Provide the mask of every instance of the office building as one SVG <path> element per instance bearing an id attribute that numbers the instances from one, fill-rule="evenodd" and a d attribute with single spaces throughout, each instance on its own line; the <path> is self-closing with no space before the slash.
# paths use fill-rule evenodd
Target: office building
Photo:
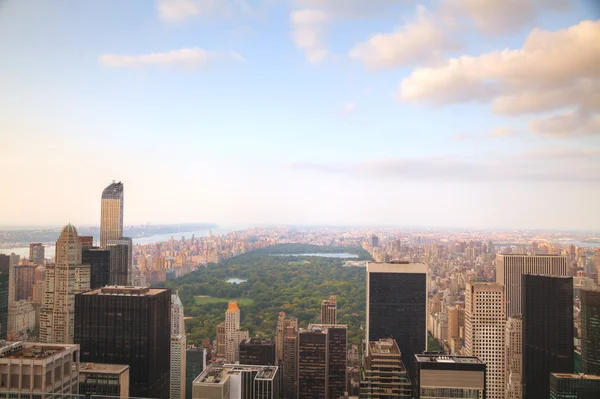
<path id="1" fill-rule="evenodd" d="M 106 248 L 109 240 L 117 240 L 123 237 L 123 216 L 124 188 L 122 182 L 116 183 L 114 180 L 113 183 L 106 187 L 103 191 L 101 199 L 101 214 L 100 237 L 100 248 Z"/>
<path id="2" fill-rule="evenodd" d="M 551 373 L 550 376 L 550 399 L 596 399 L 600 398 L 600 376 L 596 375 L 579 374 Z"/>
<path id="3" fill-rule="evenodd" d="M 411 384 L 406 370 L 403 364 L 400 351 L 394 339 L 389 338 L 370 342 L 369 345 L 368 356 L 363 357 L 363 372 L 360 384 L 360 398 L 366 398 L 388 399 L 397 398 L 412 398 Z"/>
<path id="4" fill-rule="evenodd" d="M 224 328 L 225 336 L 225 357 L 228 363 L 234 363 L 239 361 L 239 346 L 241 342 L 249 338 L 249 334 L 248 331 L 240 331 L 240 311 L 236 301 L 230 301 L 225 316 Z"/>
<path id="5" fill-rule="evenodd" d="M 366 274 L 366 298 L 367 302 L 366 315 L 366 342 L 376 341 L 385 338 L 394 338 L 400 350 L 403 361 L 410 375 L 414 354 L 422 353 L 426 350 L 427 334 L 426 326 L 427 320 L 427 300 L 428 296 L 427 283 L 427 266 L 422 263 L 398 262 L 388 263 L 367 263 Z"/>
<path id="6" fill-rule="evenodd" d="M 130 397 L 149 397 L 166 399 L 170 397 L 170 348 L 171 326 L 171 292 L 167 289 L 153 289 L 149 288 L 108 286 L 92 291 L 86 292 L 76 296 L 75 342 L 81 345 L 81 360 L 85 362 L 116 364 L 126 364 L 130 366 Z"/>
<path id="7" fill-rule="evenodd" d="M 279 370 L 277 366 L 263 366 L 232 364 L 212 363 L 193 381 L 192 399 L 203 399 L 207 398 L 216 399 L 240 398 L 247 399 L 274 399 L 279 398 L 279 388 L 277 383 Z"/>
<path id="8" fill-rule="evenodd" d="M 522 317 L 523 335 L 523 399 L 545 398 L 549 396 L 549 379 L 550 373 L 573 373 L 574 367 L 573 281 L 571 277 L 560 277 L 536 275 L 522 275 L 522 293 L 523 313 Z"/>
<path id="9" fill-rule="evenodd" d="M 9 296 L 9 285 L 10 261 L 10 256 L 4 254 L 0 254 L 0 340 L 6 340 L 8 329 L 8 318 Z"/>
<path id="10" fill-rule="evenodd" d="M 501 284 L 477 282 L 467 284 L 465 294 L 465 355 L 477 357 L 486 364 L 486 398 L 491 399 L 504 399 L 506 387 L 505 361 L 505 315 L 504 288 Z"/>
<path id="11" fill-rule="evenodd" d="M 374 248 L 378 247 L 379 243 L 379 239 L 376 235 L 372 235 L 369 239 L 369 245 L 373 248 Z"/>
<path id="12" fill-rule="evenodd" d="M 298 337 L 297 319 L 296 321 L 296 325 L 291 325 L 287 326 L 284 333 L 283 350 L 283 361 L 279 363 L 283 365 L 283 375 L 282 382 L 283 389 L 282 394 L 284 399 L 296 399 L 297 380 L 298 344 L 297 346 Z"/>
<path id="13" fill-rule="evenodd" d="M 62 394 L 71 395 L 78 393 L 79 353 L 79 345 L 67 344 L 45 344 L 18 341 L 10 343 L 4 343 L 0 350 L 0 375 L 2 379 L 0 386 L 0 396 L 6 396 L 10 391 L 10 397 L 19 397 L 23 398 L 32 397 L 42 399 L 55 397 Z"/>
<path id="14" fill-rule="evenodd" d="M 124 262 L 127 266 L 128 279 L 132 280 L 132 272 L 131 270 L 133 266 L 133 260 L 132 256 L 133 246 L 133 242 L 131 237 L 122 237 L 117 240 L 108 240 L 107 246 L 112 244 L 115 245 L 123 245 L 127 247 L 127 258 Z"/>
<path id="15" fill-rule="evenodd" d="M 34 274 L 34 282 L 32 290 L 32 303 L 36 303 L 41 305 L 43 301 L 44 289 L 45 273 L 46 269 L 44 265 L 40 265 L 35 269 Z"/>
<path id="16" fill-rule="evenodd" d="M 346 382 L 347 338 L 347 325 L 339 325 L 309 324 L 308 329 L 299 331 L 298 336 L 298 343 L 297 378 L 298 384 L 297 395 L 298 399 L 322 398 L 338 398 L 344 395 Z"/>
<path id="17" fill-rule="evenodd" d="M 506 323 L 505 334 L 505 348 L 506 370 L 506 388 L 505 399 L 518 399 L 522 398 L 522 325 L 522 321 L 520 316 L 516 317 L 509 317 Z"/>
<path id="18" fill-rule="evenodd" d="M 580 321 L 581 342 L 582 362 L 582 372 L 587 374 L 600 375 L 600 289 L 594 290 L 581 290 L 580 295 L 581 306 Z"/>
<path id="19" fill-rule="evenodd" d="M 186 394 L 185 391 L 186 387 L 185 383 L 186 379 L 186 355 L 187 343 L 184 320 L 184 308 L 177 291 L 176 293 L 171 295 L 171 366 L 170 373 L 171 377 L 170 386 L 170 395 L 171 399 L 185 399 Z"/>
<path id="20" fill-rule="evenodd" d="M 192 347 L 186 349 L 186 388 L 185 395 L 186 399 L 192 399 L 193 382 L 202 372 L 206 367 L 206 349 L 202 348 Z"/>
<path id="21" fill-rule="evenodd" d="M 36 323 L 36 311 L 32 303 L 24 300 L 17 301 L 13 301 L 9 306 L 8 312 L 7 341 L 17 341 L 27 339 L 29 338 L 29 333 L 35 329 Z"/>
<path id="22" fill-rule="evenodd" d="M 245 340 L 240 343 L 240 356 L 239 360 L 240 364 L 253 365 L 267 365 L 272 366 L 277 364 L 275 353 L 275 341 L 268 339 L 251 338 Z"/>
<path id="23" fill-rule="evenodd" d="M 330 296 L 329 299 L 322 300 L 321 307 L 321 324 L 337 324 L 337 302 L 335 296 Z"/>
<path id="24" fill-rule="evenodd" d="M 555 276 L 569 276 L 569 262 L 567 256 L 551 255 L 534 255 L 534 256 L 514 254 L 497 254 L 496 259 L 496 282 L 503 285 L 505 288 L 506 308 L 505 312 L 507 317 L 517 316 L 522 314 L 521 294 L 522 286 L 521 276 L 524 274 L 535 274 Z"/>
<path id="25" fill-rule="evenodd" d="M 94 290 L 105 286 L 110 285 L 111 261 L 110 254 L 110 250 L 101 249 L 99 248 L 91 247 L 91 248 L 82 248 L 82 263 L 90 266 L 90 289 Z"/>
<path id="26" fill-rule="evenodd" d="M 81 242 L 82 248 L 82 249 L 95 247 L 94 246 L 93 243 L 93 236 L 79 236 Z"/>
<path id="27" fill-rule="evenodd" d="M 90 270 L 89 265 L 82 265 L 82 251 L 76 228 L 69 224 L 64 227 L 56 244 L 56 263 L 46 265 L 44 287 L 44 295 L 40 315 L 40 342 L 47 343 L 73 343 L 74 327 L 74 296 L 79 293 L 88 291 L 90 287 Z"/>
<path id="28" fill-rule="evenodd" d="M 129 365 L 112 364 L 90 363 L 80 363 L 79 372 L 79 395 L 85 395 L 86 399 L 92 396 L 102 396 L 126 398 L 129 397 Z"/>
<path id="29" fill-rule="evenodd" d="M 33 286 L 35 279 L 35 274 L 36 264 L 31 262 L 27 262 L 14 266 L 15 278 L 15 301 L 24 300 L 31 300 L 33 295 Z"/>
<path id="30" fill-rule="evenodd" d="M 129 276 L 128 275 L 129 268 L 128 266 L 129 246 L 124 244 L 117 244 L 110 240 L 106 247 L 110 254 L 110 273 L 109 275 L 110 285 L 119 285 L 121 286 L 128 285 Z"/>
<path id="31" fill-rule="evenodd" d="M 453 356 L 434 354 L 420 354 L 415 356 L 415 379 L 413 389 L 415 399 L 435 398 L 440 399 L 463 398 L 490 398 L 486 394 L 486 365 L 479 357 L 467 356 Z"/>
<path id="32" fill-rule="evenodd" d="M 43 264 L 44 263 L 45 255 L 45 248 L 42 243 L 31 243 L 30 245 L 29 258 L 30 261 L 38 266 Z"/>
<path id="33" fill-rule="evenodd" d="M 278 321 L 276 329 L 275 343 L 276 355 L 278 362 L 283 361 L 284 359 L 284 340 L 285 332 L 288 327 L 293 327 L 297 332 L 298 328 L 298 320 L 295 318 L 286 318 L 286 314 L 283 312 L 278 313 Z"/>

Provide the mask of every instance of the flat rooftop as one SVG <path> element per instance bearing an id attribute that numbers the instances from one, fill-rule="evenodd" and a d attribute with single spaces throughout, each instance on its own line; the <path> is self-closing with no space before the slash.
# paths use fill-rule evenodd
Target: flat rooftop
<path id="1" fill-rule="evenodd" d="M 557 378 L 566 379 L 574 379 L 593 380 L 600 380 L 600 376 L 596 375 L 582 374 L 572 373 L 550 373 Z"/>
<path id="2" fill-rule="evenodd" d="M 3 346 L 0 349 L 0 358 L 17 359 L 45 359 L 61 353 L 69 353 L 74 349 L 79 349 L 79 345 L 75 344 L 45 344 L 29 342 L 4 342 Z"/>
<path id="3" fill-rule="evenodd" d="M 165 289 L 157 289 L 146 287 L 120 286 L 106 286 L 98 289 L 81 294 L 82 295 L 93 296 L 97 295 L 102 296 L 108 296 L 106 295 L 115 296 L 151 296 L 156 295 L 167 290 Z"/>
<path id="4" fill-rule="evenodd" d="M 79 370 L 80 372 L 93 373 L 110 373 L 119 374 L 129 369 L 129 365 L 112 364 L 92 363 L 80 363 Z"/>
<path id="5" fill-rule="evenodd" d="M 237 375 L 243 372 L 256 372 L 255 379 L 272 380 L 275 376 L 279 367 L 274 366 L 252 365 L 227 364 L 217 363 L 212 363 L 192 382 L 195 384 L 224 384 L 231 375 Z"/>
<path id="6" fill-rule="evenodd" d="M 453 356 L 449 355 L 427 354 L 416 354 L 415 357 L 417 362 L 424 363 L 451 363 L 474 364 L 484 364 L 478 357 L 472 356 Z"/>
<path id="7" fill-rule="evenodd" d="M 400 355 L 400 351 L 394 339 L 382 339 L 378 341 L 369 341 L 369 353 L 372 357 L 372 355 L 376 355 L 395 354 Z"/>

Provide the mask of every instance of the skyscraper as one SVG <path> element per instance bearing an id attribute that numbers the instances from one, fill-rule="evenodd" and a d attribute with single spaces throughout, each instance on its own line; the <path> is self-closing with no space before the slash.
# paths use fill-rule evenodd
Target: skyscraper
<path id="1" fill-rule="evenodd" d="M 31 243 L 30 245 L 29 260 L 35 264 L 38 265 L 42 265 L 44 261 L 45 255 L 45 249 L 42 243 Z"/>
<path id="2" fill-rule="evenodd" d="M 360 398 L 394 399 L 399 398 L 412 398 L 411 383 L 408 377 L 407 372 L 401 358 L 401 354 L 394 339 L 382 339 L 378 341 L 373 341 L 369 343 L 369 347 L 368 356 L 363 357 L 363 374 L 360 385 Z"/>
<path id="3" fill-rule="evenodd" d="M 283 361 L 284 357 L 284 340 L 285 332 L 288 327 L 293 327 L 297 332 L 298 328 L 298 320 L 295 318 L 286 318 L 286 314 L 283 312 L 278 313 L 278 323 L 276 329 L 275 345 L 276 351 L 276 356 L 278 361 Z"/>
<path id="4" fill-rule="evenodd" d="M 259 365 L 272 366 L 277 365 L 277 362 L 275 354 L 275 344 L 273 340 L 256 338 L 252 338 L 244 340 L 240 344 L 240 356 L 239 360 L 240 364 L 251 365 Z"/>
<path id="5" fill-rule="evenodd" d="M 109 275 L 110 285 L 128 285 L 129 278 L 128 275 L 128 257 L 129 247 L 124 244 L 115 244 L 111 239 L 105 248 L 110 251 L 110 273 Z"/>
<path id="6" fill-rule="evenodd" d="M 322 301 L 321 308 L 321 324 L 337 324 L 337 302 L 335 296 L 330 296 L 329 298 Z"/>
<path id="7" fill-rule="evenodd" d="M 505 317 L 504 288 L 500 283 L 467 283 L 465 294 L 465 351 L 467 356 L 476 356 L 487 365 L 486 376 L 487 399 L 504 399 L 506 386 L 505 377 Z"/>
<path id="8" fill-rule="evenodd" d="M 506 370 L 506 388 L 505 399 L 518 399 L 522 398 L 522 325 L 521 316 L 517 317 L 509 317 L 506 323 L 505 334 L 505 348 Z"/>
<path id="9" fill-rule="evenodd" d="M 240 331 L 240 311 L 236 301 L 230 301 L 225 316 L 225 355 L 227 362 L 232 363 L 239 361 L 239 346 L 241 342 L 249 338 L 249 334 L 248 331 Z"/>
<path id="10" fill-rule="evenodd" d="M 596 375 L 560 373 L 550 373 L 550 399 L 596 399 L 600 397 L 600 376 Z"/>
<path id="11" fill-rule="evenodd" d="M 171 293 L 169 289 L 153 289 L 145 287 L 120 287 L 110 286 L 76 295 L 75 340 L 81 347 L 81 361 L 115 364 L 126 364 L 130 366 L 130 396 L 135 397 L 149 397 L 166 399 L 170 397 L 170 348 L 171 326 Z"/>
<path id="12" fill-rule="evenodd" d="M 389 263 L 367 263 L 366 274 L 366 322 L 367 326 L 366 335 L 366 342 L 375 341 L 385 338 L 394 338 L 400 350 L 403 361 L 410 375 L 414 354 L 422 353 L 426 350 L 427 334 L 426 326 L 427 316 L 427 265 L 420 263 L 397 262 Z"/>
<path id="13" fill-rule="evenodd" d="M 56 263 L 46 265 L 44 288 L 44 296 L 40 316 L 40 343 L 73 343 L 75 307 L 75 295 L 90 290 L 90 265 L 82 265 L 82 251 L 77 232 L 74 226 L 69 224 L 64 227 L 56 244 Z"/>
<path id="14" fill-rule="evenodd" d="M 278 367 L 274 366 L 262 366 L 233 364 L 211 363 L 193 382 L 192 395 L 193 399 L 216 398 L 222 399 L 231 398 L 254 399 L 276 399 L 280 397 L 278 388 L 279 372 Z"/>
<path id="15" fill-rule="evenodd" d="M 415 356 L 415 362 L 416 372 L 413 391 L 415 399 L 428 398 L 444 399 L 459 398 L 490 398 L 485 396 L 486 388 L 486 364 L 477 357 L 420 354 Z"/>
<path id="16" fill-rule="evenodd" d="M 7 336 L 8 315 L 9 299 L 9 284 L 10 262 L 10 257 L 4 254 L 0 254 L 0 340 L 6 340 Z"/>
<path id="17" fill-rule="evenodd" d="M 286 327 L 284 334 L 283 349 L 284 353 L 283 358 L 283 384 L 282 382 L 283 390 L 283 399 L 296 399 L 297 378 L 298 346 L 297 347 L 298 339 L 298 333 L 297 322 L 296 325 L 291 325 Z"/>
<path id="18" fill-rule="evenodd" d="M 204 369 L 206 365 L 206 349 L 202 348 L 193 347 L 186 349 L 186 389 L 185 393 L 186 399 L 192 399 L 192 385 L 194 380 L 201 374 Z"/>
<path id="19" fill-rule="evenodd" d="M 522 314 L 521 293 L 522 285 L 521 276 L 524 274 L 540 274 L 554 276 L 569 276 L 569 264 L 567 256 L 549 255 L 537 255 L 533 256 L 513 254 L 497 254 L 496 261 L 496 281 L 504 286 L 506 302 L 506 317 L 518 316 Z"/>
<path id="20" fill-rule="evenodd" d="M 344 395 L 346 380 L 346 363 L 347 325 L 332 325 L 310 324 L 307 330 L 301 330 L 298 334 L 298 360 L 297 365 L 298 381 L 297 398 L 302 399 L 338 398 Z"/>
<path id="21" fill-rule="evenodd" d="M 35 274 L 35 270 L 37 266 L 31 262 L 20 264 L 21 265 L 16 265 L 14 269 L 15 275 L 15 301 L 24 300 L 30 300 L 33 295 L 33 287 Z"/>
<path id="22" fill-rule="evenodd" d="M 560 277 L 536 275 L 522 275 L 523 329 L 523 399 L 547 398 L 549 395 L 550 373 L 573 373 L 574 367 L 573 281 L 571 277 Z"/>
<path id="23" fill-rule="evenodd" d="M 110 250 L 95 248 L 82 248 L 82 263 L 85 264 L 90 265 L 90 289 L 97 289 L 110 284 L 110 274 L 111 270 L 110 255 Z"/>
<path id="24" fill-rule="evenodd" d="M 124 188 L 121 182 L 117 183 L 113 181 L 113 183 L 106 187 L 103 191 L 101 199 L 101 214 L 100 237 L 100 244 L 101 248 L 106 248 L 109 240 L 119 240 L 123 235 L 123 216 Z"/>
<path id="25" fill-rule="evenodd" d="M 600 290 L 580 290 L 581 310 L 580 318 L 581 334 L 582 368 L 582 372 L 588 374 L 600 375 Z"/>
<path id="26" fill-rule="evenodd" d="M 170 363 L 171 365 L 170 373 L 171 377 L 170 386 L 170 399 L 185 399 L 186 393 L 186 355 L 187 343 L 184 320 L 184 308 L 177 291 L 176 293 L 171 295 L 171 359 Z"/>

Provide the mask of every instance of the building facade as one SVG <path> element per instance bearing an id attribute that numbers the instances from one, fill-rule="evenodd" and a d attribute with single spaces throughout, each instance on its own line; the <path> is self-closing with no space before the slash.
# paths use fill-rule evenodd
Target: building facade
<path id="1" fill-rule="evenodd" d="M 225 316 L 224 329 L 225 327 L 225 357 L 228 363 L 234 363 L 239 361 L 239 347 L 241 342 L 249 338 L 249 332 L 240 330 L 240 309 L 239 309 L 236 301 L 230 301 Z"/>
<path id="2" fill-rule="evenodd" d="M 37 265 L 29 262 L 18 265 L 16 265 L 14 269 L 15 273 L 15 301 L 24 300 L 28 301 L 32 300 L 33 292 L 33 286 L 35 279 L 35 272 Z"/>
<path id="3" fill-rule="evenodd" d="M 122 244 L 117 244 L 112 241 L 114 240 L 110 240 L 106 247 L 109 251 L 110 264 L 109 285 L 118 285 L 123 286 L 128 285 L 129 278 L 128 273 L 129 269 L 128 264 L 129 246 Z"/>
<path id="4" fill-rule="evenodd" d="M 369 343 L 368 356 L 363 357 L 363 367 L 360 385 L 360 398 L 366 398 L 388 399 L 401 398 L 412 398 L 412 391 L 411 383 L 401 357 L 401 353 L 394 339 L 382 339 L 378 341 L 373 341 Z"/>
<path id="5" fill-rule="evenodd" d="M 208 398 L 215 399 L 241 398 L 246 399 L 275 399 L 279 398 L 279 390 L 278 381 L 279 371 L 277 366 L 260 366 L 232 364 L 212 363 L 193 381 L 192 396 L 193 399 L 204 399 Z"/>
<path id="6" fill-rule="evenodd" d="M 193 382 L 202 372 L 206 367 L 206 349 L 202 348 L 193 347 L 191 348 L 187 348 L 186 353 L 186 389 L 185 393 L 186 399 L 192 399 Z"/>
<path id="7" fill-rule="evenodd" d="M 335 296 L 330 296 L 329 298 L 322 301 L 321 306 L 321 324 L 337 324 L 337 302 Z"/>
<path id="8" fill-rule="evenodd" d="M 101 213 L 100 236 L 100 248 L 106 248 L 109 240 L 117 240 L 123 236 L 123 216 L 124 188 L 121 182 L 117 183 L 113 181 L 113 183 L 106 187 L 103 191 L 101 199 Z"/>
<path id="9" fill-rule="evenodd" d="M 283 361 L 278 364 L 283 364 L 283 379 L 282 387 L 283 385 L 282 395 L 284 399 L 296 399 L 297 379 L 298 347 L 298 336 L 297 319 L 295 325 L 290 325 L 286 327 L 283 340 Z"/>
<path id="10" fill-rule="evenodd" d="M 496 281 L 504 286 L 506 302 L 506 317 L 518 316 L 522 314 L 522 285 L 521 276 L 524 274 L 540 274 L 554 276 L 569 276 L 569 262 L 567 256 L 551 255 L 540 255 L 496 254 Z"/>
<path id="11" fill-rule="evenodd" d="M 10 267 L 10 256 L 4 254 L 0 254 L 0 340 L 6 340 L 8 329 L 8 319 L 9 297 L 9 276 L 11 268 Z"/>
<path id="12" fill-rule="evenodd" d="M 186 393 L 186 357 L 187 341 L 184 320 L 184 308 L 177 291 L 176 293 L 171 295 L 171 360 L 170 362 L 171 366 L 170 373 L 171 377 L 170 386 L 170 395 L 171 399 L 185 399 Z"/>
<path id="13" fill-rule="evenodd" d="M 129 397 L 129 365 L 102 364 L 98 363 L 81 363 L 79 369 L 79 395 L 85 395 L 87 399 L 93 395 L 98 396 L 104 396 L 125 398 Z"/>
<path id="14" fill-rule="evenodd" d="M 275 341 L 276 355 L 278 362 L 283 361 L 284 359 L 284 342 L 285 332 L 288 327 L 293 327 L 297 332 L 298 328 L 298 320 L 295 318 L 286 318 L 286 314 L 283 312 L 278 313 L 278 324 L 277 322 Z"/>
<path id="15" fill-rule="evenodd" d="M 550 399 L 596 399 L 600 397 L 600 376 L 596 375 L 580 374 L 550 373 Z"/>
<path id="16" fill-rule="evenodd" d="M 90 266 L 90 289 L 94 290 L 105 286 L 110 285 L 110 274 L 111 270 L 110 255 L 110 251 L 103 249 L 92 247 L 90 248 L 82 248 L 82 263 Z"/>
<path id="17" fill-rule="evenodd" d="M 170 397 L 171 294 L 169 289 L 153 289 L 149 288 L 108 286 L 76 296 L 75 340 L 81 347 L 81 360 L 87 362 L 117 364 L 126 364 L 130 366 L 130 397 L 149 397 L 166 399 Z"/>
<path id="18" fill-rule="evenodd" d="M 239 360 L 240 364 L 251 365 L 259 365 L 272 366 L 277 365 L 275 350 L 275 341 L 268 339 L 251 338 L 245 340 L 240 343 L 240 356 Z"/>
<path id="19" fill-rule="evenodd" d="M 395 262 L 389 263 L 374 263 L 368 262 L 366 270 L 366 298 L 367 302 L 366 306 L 366 342 L 376 341 L 385 338 L 394 338 L 401 352 L 403 361 L 410 375 L 414 354 L 422 353 L 426 350 L 427 336 L 427 300 L 428 296 L 427 283 L 427 266 L 422 263 Z"/>
<path id="20" fill-rule="evenodd" d="M 581 306 L 580 322 L 581 332 L 582 371 L 587 374 L 600 375 L 600 290 L 581 290 L 580 294 Z"/>
<path id="21" fill-rule="evenodd" d="M 516 317 L 509 317 L 506 323 L 505 334 L 505 348 L 506 370 L 506 390 L 505 399 L 521 399 L 522 397 L 522 338 L 522 321 L 520 316 Z"/>
<path id="22" fill-rule="evenodd" d="M 489 398 L 486 394 L 486 365 L 479 357 L 467 356 L 453 356 L 441 355 L 421 354 L 415 356 L 415 379 L 413 389 L 415 399 L 435 398 L 439 399 L 462 398 Z"/>
<path id="23" fill-rule="evenodd" d="M 549 396 L 550 373 L 574 373 L 574 331 L 573 308 L 573 286 L 572 277 L 560 277 L 537 275 L 522 275 L 522 293 L 523 313 L 522 317 L 523 331 L 523 399 L 545 398 Z"/>
<path id="24" fill-rule="evenodd" d="M 486 398 L 491 399 L 504 399 L 506 387 L 505 361 L 505 312 L 504 287 L 497 283 L 470 283 L 466 285 L 465 298 L 465 355 L 478 358 L 487 365 L 486 374 Z"/>
<path id="25" fill-rule="evenodd" d="M 63 228 L 60 236 L 56 244 L 56 263 L 46 265 L 44 287 L 44 293 L 40 316 L 40 342 L 47 343 L 73 343 L 74 332 L 75 298 L 76 294 L 89 291 L 90 287 L 90 265 L 82 265 L 82 253 L 81 244 L 75 227 L 69 224 Z"/>
<path id="26" fill-rule="evenodd" d="M 42 243 L 31 243 L 30 245 L 29 258 L 30 261 L 38 266 L 43 264 L 44 263 L 45 255 L 45 248 Z"/>

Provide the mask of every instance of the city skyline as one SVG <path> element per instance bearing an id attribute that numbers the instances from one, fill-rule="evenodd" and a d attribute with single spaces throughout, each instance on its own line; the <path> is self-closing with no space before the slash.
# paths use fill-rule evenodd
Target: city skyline
<path id="1" fill-rule="evenodd" d="M 597 93 L 600 65 L 600 10 L 593 1 L 556 1 L 525 0 L 516 11 L 513 3 L 490 1 L 482 8 L 448 0 L 412 1 L 376 1 L 258 0 L 242 1 L 158 0 L 154 2 L 120 2 L 112 0 L 92 5 L 67 0 L 59 6 L 29 2 L 0 2 L 0 36 L 11 39 L 0 43 L 4 61 L 0 66 L 2 137 L 3 182 L 15 194 L 0 198 L 0 218 L 5 225 L 97 223 L 101 216 L 96 201 L 99 189 L 114 179 L 127 183 L 126 224 L 207 221 L 223 224 L 319 224 L 526 228 L 592 230 L 600 224 L 594 201 L 600 193 L 600 143 Z"/>

